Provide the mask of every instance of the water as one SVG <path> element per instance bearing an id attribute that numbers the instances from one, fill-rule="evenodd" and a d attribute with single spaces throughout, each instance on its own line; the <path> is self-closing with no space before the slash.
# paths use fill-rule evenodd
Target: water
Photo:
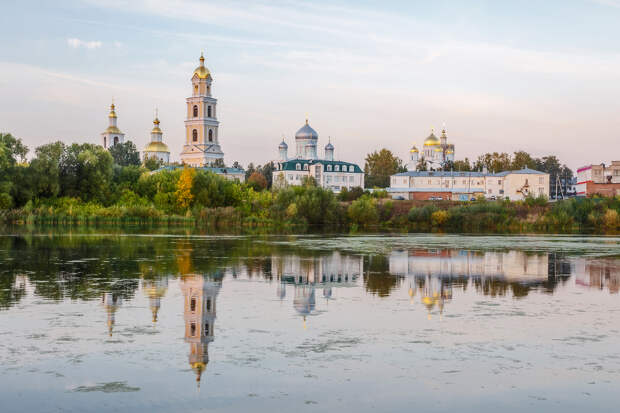
<path id="1" fill-rule="evenodd" d="M 620 366 L 620 238 L 599 237 L 453 236 L 308 236 L 272 237 L 88 234 L 43 234 L 0 237 L 0 412 L 215 411 L 424 411 L 539 411 L 554 412 L 609 411 L 617 409 Z"/>

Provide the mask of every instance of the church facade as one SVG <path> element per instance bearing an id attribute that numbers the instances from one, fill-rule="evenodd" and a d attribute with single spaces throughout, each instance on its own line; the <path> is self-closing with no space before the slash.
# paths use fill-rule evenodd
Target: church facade
<path id="1" fill-rule="evenodd" d="M 290 185 L 301 185 L 305 178 L 313 177 L 319 186 L 330 189 L 335 192 L 339 192 L 343 189 L 348 189 L 364 186 L 364 173 L 358 165 L 350 162 L 338 161 L 334 159 L 334 147 L 329 141 L 324 150 L 324 158 L 319 158 L 317 149 L 318 145 L 318 133 L 311 127 L 306 118 L 306 123 L 295 133 L 295 157 L 288 158 L 288 146 L 284 140 L 278 145 L 279 157 L 275 162 L 274 186 L 279 187 Z"/>
<path id="2" fill-rule="evenodd" d="M 431 129 L 431 134 L 424 140 L 421 152 L 415 145 L 412 146 L 409 152 L 407 167 L 408 171 L 416 171 L 420 160 L 424 159 L 430 168 L 437 169 L 443 168 L 446 163 L 454 161 L 455 153 L 455 148 L 454 144 L 449 144 L 447 140 L 447 136 L 445 128 L 442 131 L 440 139 L 435 135 L 433 129 Z"/>

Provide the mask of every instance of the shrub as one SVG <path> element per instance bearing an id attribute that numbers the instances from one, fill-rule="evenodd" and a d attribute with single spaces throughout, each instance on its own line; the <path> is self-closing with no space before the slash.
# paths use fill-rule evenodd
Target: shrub
<path id="1" fill-rule="evenodd" d="M 379 216 L 375 200 L 368 196 L 364 195 L 352 203 L 348 208 L 347 213 L 351 221 L 355 224 L 363 228 L 366 228 L 377 223 Z"/>
<path id="2" fill-rule="evenodd" d="M 449 215 L 447 211 L 443 210 L 439 210 L 434 212 L 433 212 L 431 216 L 431 224 L 436 227 L 440 227 L 444 225 L 448 220 Z"/>

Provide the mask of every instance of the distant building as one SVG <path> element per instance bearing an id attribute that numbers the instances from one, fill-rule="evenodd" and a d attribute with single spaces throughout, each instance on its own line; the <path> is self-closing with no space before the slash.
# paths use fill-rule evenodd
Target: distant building
<path id="1" fill-rule="evenodd" d="M 113 145 L 120 143 L 124 143 L 125 134 L 118 128 L 117 123 L 117 116 L 114 103 L 112 103 L 110 107 L 110 111 L 108 117 L 109 121 L 109 125 L 106 130 L 102 134 L 103 146 L 106 150 Z"/>
<path id="2" fill-rule="evenodd" d="M 405 199 L 418 200 L 441 199 L 445 200 L 466 201 L 474 197 L 480 197 L 515 200 L 522 200 L 529 196 L 544 196 L 549 197 L 549 174 L 526 168 L 520 170 L 506 171 L 497 173 L 442 171 L 412 171 L 391 175 L 388 191 L 393 198 L 401 197 Z"/>
<path id="3" fill-rule="evenodd" d="M 288 145 L 283 140 L 278 147 L 279 159 L 275 161 L 274 186 L 295 185 L 301 185 L 304 178 L 313 177 L 319 186 L 338 192 L 345 188 L 364 187 L 364 173 L 358 165 L 353 163 L 334 160 L 334 147 L 329 141 L 324 150 L 324 159 L 319 159 L 317 149 L 318 133 L 310 126 L 307 119 L 305 125 L 296 132 L 295 137 L 296 154 L 294 158 L 288 158 Z"/>
<path id="4" fill-rule="evenodd" d="M 424 141 L 421 154 L 419 149 L 414 145 L 410 148 L 407 166 L 409 171 L 416 171 L 418 163 L 422 157 L 428 164 L 434 168 L 441 168 L 448 161 L 454 162 L 455 148 L 454 144 L 448 144 L 446 131 L 444 127 L 440 139 L 435 135 L 433 129 L 431 129 L 431 133 Z"/>
<path id="5" fill-rule="evenodd" d="M 156 116 L 153 122 L 154 126 L 151 132 L 151 142 L 147 144 L 143 153 L 143 162 L 150 158 L 153 158 L 157 159 L 166 165 L 169 163 L 170 153 L 167 145 L 163 141 L 163 135 L 162 131 L 159 126 L 160 122 L 157 116 Z"/>
<path id="6" fill-rule="evenodd" d="M 612 161 L 611 166 L 605 166 L 605 164 L 589 165 L 577 169 L 577 183 L 576 188 L 577 196 L 588 196 L 595 195 L 608 196 L 612 197 L 620 194 L 620 161 Z"/>

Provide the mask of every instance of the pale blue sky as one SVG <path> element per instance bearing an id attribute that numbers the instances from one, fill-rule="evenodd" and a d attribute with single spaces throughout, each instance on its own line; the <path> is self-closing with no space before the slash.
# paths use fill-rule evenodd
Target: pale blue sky
<path id="1" fill-rule="evenodd" d="M 227 163 L 234 161 L 262 163 L 277 156 L 277 146 L 284 133 L 289 143 L 308 112 L 311 124 L 319 133 L 321 147 L 331 135 L 338 158 L 362 163 L 365 153 L 386 146 L 404 159 L 411 144 L 420 145 L 432 126 L 439 128 L 445 123 L 458 160 L 488 151 L 526 150 L 538 156 L 555 152 L 572 167 L 620 158 L 620 0 L 526 1 L 312 1 L 235 2 L 140 0 L 29 1 L 3 2 L 0 10 L 0 129 L 21 137 L 30 148 L 52 140 L 100 142 L 100 134 L 107 125 L 107 108 L 113 96 L 118 106 L 119 127 L 141 148 L 149 139 L 154 106 L 158 106 L 165 140 L 176 160 L 183 144 L 183 122 L 190 77 L 202 49 L 214 78 L 214 94 L 219 100 L 220 137 Z"/>

